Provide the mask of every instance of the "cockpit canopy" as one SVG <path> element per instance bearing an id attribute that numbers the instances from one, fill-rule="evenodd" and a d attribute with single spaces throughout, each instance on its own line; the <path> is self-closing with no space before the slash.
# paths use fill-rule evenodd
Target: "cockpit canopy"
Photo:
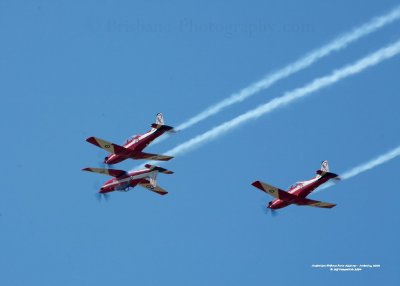
<path id="1" fill-rule="evenodd" d="M 139 135 L 133 135 L 128 138 L 127 139 L 125 144 L 132 142 L 134 140 L 139 138 L 141 136 Z"/>
<path id="2" fill-rule="evenodd" d="M 293 184 L 289 187 L 289 191 L 290 190 L 294 189 L 298 187 L 302 187 L 304 185 L 303 182 L 297 182 Z"/>

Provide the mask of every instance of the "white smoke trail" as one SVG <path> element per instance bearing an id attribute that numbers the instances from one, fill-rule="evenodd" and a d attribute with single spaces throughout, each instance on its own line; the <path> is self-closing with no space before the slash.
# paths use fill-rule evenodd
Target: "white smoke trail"
<path id="1" fill-rule="evenodd" d="M 346 180 L 372 169 L 385 163 L 399 156 L 400 156 L 400 145 L 396 148 L 391 150 L 386 153 L 375 158 L 367 162 L 353 168 L 346 172 L 339 176 L 342 180 Z M 318 192 L 327 188 L 331 187 L 335 183 L 329 182 L 319 188 L 314 193 Z"/>
<path id="2" fill-rule="evenodd" d="M 175 156 L 183 154 L 193 149 L 201 144 L 212 140 L 235 128 L 251 119 L 255 119 L 276 109 L 287 105 L 298 99 L 303 98 L 314 92 L 331 85 L 349 76 L 359 73 L 367 68 L 374 66 L 385 60 L 389 59 L 400 53 L 400 40 L 379 50 L 365 57 L 350 65 L 348 65 L 338 70 L 333 71 L 330 75 L 318 78 L 306 85 L 302 87 L 285 93 L 283 96 L 275 98 L 270 101 L 255 108 L 229 121 L 223 123 L 181 144 L 166 152 L 167 155 Z M 145 166 L 142 163 L 138 168 Z"/>
<path id="3" fill-rule="evenodd" d="M 350 65 L 348 65 L 338 70 L 333 71 L 330 75 L 318 78 L 303 87 L 287 92 L 282 96 L 274 99 L 233 119 L 215 127 L 210 130 L 191 139 L 177 146 L 166 153 L 166 154 L 174 156 L 182 154 L 201 144 L 212 140 L 235 128 L 251 119 L 255 119 L 276 109 L 288 105 L 294 101 L 307 96 L 314 92 L 331 85 L 347 77 L 358 73 L 383 61 L 391 58 L 400 52 L 400 40 L 379 50 L 365 57 Z"/>
<path id="4" fill-rule="evenodd" d="M 334 51 L 338 51 L 346 47 L 353 42 L 399 19 L 400 17 L 400 5 L 384 15 L 374 18 L 368 22 L 337 38 L 325 45 L 315 50 L 294 62 L 278 70 L 267 75 L 260 80 L 244 88 L 238 92 L 233 94 L 229 97 L 217 103 L 205 110 L 194 116 L 185 122 L 176 127 L 177 130 L 183 130 L 190 127 L 211 116 L 219 112 L 223 109 L 236 103 L 240 102 L 253 95 L 269 87 L 278 81 L 283 79 L 299 71 L 308 67 L 320 59 L 329 55 Z M 162 141 L 161 137 L 158 141 L 158 143 Z"/>

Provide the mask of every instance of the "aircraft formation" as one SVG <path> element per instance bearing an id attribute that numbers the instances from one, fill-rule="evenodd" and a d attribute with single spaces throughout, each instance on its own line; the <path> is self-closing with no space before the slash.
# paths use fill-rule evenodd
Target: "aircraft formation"
<path id="1" fill-rule="evenodd" d="M 150 143 L 160 136 L 167 132 L 174 132 L 173 127 L 164 124 L 163 114 L 159 113 L 156 116 L 156 122 L 151 125 L 151 130 L 141 135 L 135 135 L 128 139 L 123 146 L 118 145 L 95 137 L 88 137 L 86 141 L 109 152 L 109 156 L 105 157 L 104 163 L 108 165 L 116 164 L 127 159 L 142 159 L 166 161 L 174 158 L 170 156 L 146 153 L 142 152 Z M 157 177 L 158 173 L 168 174 L 172 174 L 173 172 L 157 166 L 146 164 L 145 169 L 128 172 L 121 170 L 106 168 L 94 168 L 88 167 L 81 170 L 112 176 L 113 178 L 105 182 L 98 193 L 102 196 L 114 191 L 121 191 L 125 192 L 138 185 L 143 187 L 158 194 L 163 195 L 169 193 L 157 185 Z"/>
<path id="2" fill-rule="evenodd" d="M 167 161 L 173 158 L 172 156 L 147 153 L 143 152 L 146 147 L 157 138 L 166 133 L 175 133 L 174 128 L 164 124 L 164 119 L 162 113 L 156 114 L 156 123 L 151 124 L 151 130 L 141 135 L 136 135 L 129 138 L 122 146 L 96 137 L 88 137 L 86 141 L 110 153 L 111 154 L 104 158 L 104 163 L 109 166 L 123 161 L 127 159 L 132 159 L 136 160 L 141 159 Z M 294 184 L 286 191 L 268 184 L 261 181 L 254 181 L 252 185 L 275 198 L 266 205 L 267 209 L 274 210 L 283 208 L 293 204 L 300 206 L 308 206 L 322 208 L 334 208 L 336 204 L 308 199 L 307 196 L 320 186 L 330 180 L 340 180 L 338 175 L 329 171 L 328 161 L 324 160 L 321 165 L 320 169 L 316 171 L 316 176 L 310 180 L 304 181 L 300 181 Z M 135 187 L 140 186 L 153 192 L 160 195 L 164 195 L 169 193 L 157 184 L 157 177 L 159 173 L 166 174 L 173 174 L 173 172 L 161 167 L 146 164 L 144 169 L 127 172 L 128 171 L 110 168 L 95 168 L 89 167 L 81 169 L 85 171 L 107 175 L 113 177 L 104 183 L 98 192 L 99 196 L 104 196 L 109 193 L 115 191 L 126 192 Z"/>

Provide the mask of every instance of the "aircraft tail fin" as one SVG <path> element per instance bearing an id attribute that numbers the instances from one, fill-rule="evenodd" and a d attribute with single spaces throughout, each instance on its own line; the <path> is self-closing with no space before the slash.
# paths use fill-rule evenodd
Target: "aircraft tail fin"
<path id="1" fill-rule="evenodd" d="M 151 170 L 155 170 L 161 173 L 167 174 L 171 174 L 175 173 L 173 172 L 161 167 L 148 164 L 146 164 L 145 167 Z"/>
<path id="2" fill-rule="evenodd" d="M 156 116 L 156 124 L 160 125 L 164 125 L 164 120 L 163 115 L 162 113 L 158 113 Z"/>
<path id="3" fill-rule="evenodd" d="M 164 118 L 162 113 L 158 113 L 156 116 L 156 123 L 151 124 L 151 127 L 154 129 L 167 132 L 175 132 L 173 128 L 174 127 L 169 126 L 164 124 Z"/>
<path id="4" fill-rule="evenodd" d="M 316 172 L 319 177 L 329 176 L 329 179 L 340 180 L 339 176 L 337 174 L 329 172 L 329 165 L 327 160 L 323 160 L 325 161 L 322 161 L 320 170 L 317 170 Z"/>
<path id="5" fill-rule="evenodd" d="M 329 172 L 329 165 L 327 160 L 323 160 L 325 161 L 322 161 L 320 170 L 324 172 Z"/>

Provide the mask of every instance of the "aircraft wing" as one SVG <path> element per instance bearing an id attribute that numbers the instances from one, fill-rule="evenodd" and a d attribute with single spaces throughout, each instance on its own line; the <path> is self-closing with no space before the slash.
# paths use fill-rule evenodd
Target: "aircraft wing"
<path id="1" fill-rule="evenodd" d="M 263 182 L 259 181 L 256 181 L 252 183 L 253 186 L 270 195 L 278 199 L 289 202 L 293 201 L 298 199 L 298 197 L 289 193 L 278 188 Z"/>
<path id="2" fill-rule="evenodd" d="M 160 195 L 165 195 L 169 193 L 160 187 L 158 186 L 152 186 L 149 181 L 145 181 L 138 184 L 139 185 L 143 187 Z"/>
<path id="3" fill-rule="evenodd" d="M 122 170 L 109 169 L 97 168 L 85 168 L 81 170 L 97 173 L 102 174 L 103 174 L 115 177 L 119 177 L 119 176 L 127 174 L 126 173 L 126 172 Z"/>
<path id="4" fill-rule="evenodd" d="M 134 154 L 130 156 L 130 158 L 135 159 L 143 159 L 152 160 L 167 161 L 173 158 L 172 156 L 163 155 L 147 153 L 141 152 L 137 152 L 139 153 L 134 153 Z"/>
<path id="5" fill-rule="evenodd" d="M 90 137 L 86 139 L 86 141 L 111 153 L 113 154 L 117 154 L 117 155 L 122 153 L 124 154 L 130 151 L 130 152 L 132 151 L 122 146 L 109 142 L 99 138 L 94 137 Z"/>
<path id="6" fill-rule="evenodd" d="M 336 206 L 336 204 L 333 204 L 325 202 L 313 200 L 305 198 L 300 198 L 293 204 L 296 204 L 302 206 L 307 206 L 325 208 L 332 208 Z"/>

